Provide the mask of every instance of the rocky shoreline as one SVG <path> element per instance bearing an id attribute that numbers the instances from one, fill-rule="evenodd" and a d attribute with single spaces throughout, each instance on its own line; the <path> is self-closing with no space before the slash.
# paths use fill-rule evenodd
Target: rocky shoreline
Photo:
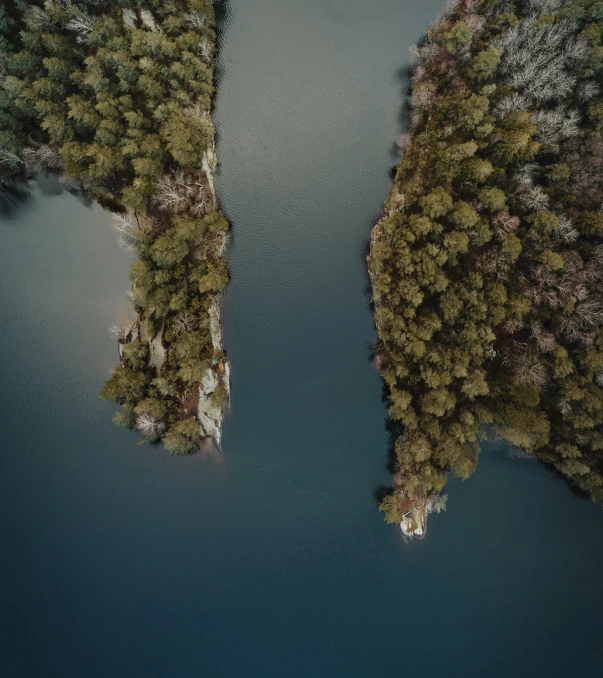
<path id="1" fill-rule="evenodd" d="M 213 358 L 198 386 L 198 398 L 196 405 L 187 400 L 186 414 L 195 414 L 201 428 L 200 439 L 210 441 L 221 451 L 222 429 L 226 409 L 230 406 L 231 380 L 231 368 L 228 360 Z M 121 359 L 124 345 L 138 339 L 149 346 L 149 364 L 154 367 L 158 376 L 166 358 L 166 348 L 163 341 L 165 322 L 154 336 L 149 336 L 145 329 L 145 324 L 138 314 L 129 331 L 117 339 Z M 221 300 L 222 294 L 211 294 L 211 305 L 208 311 L 211 345 L 214 355 L 224 353 L 221 313 Z M 203 153 L 202 166 L 212 198 L 214 208 L 218 209 L 214 180 L 215 168 L 217 164 L 214 143 Z M 227 401 L 223 406 L 216 405 L 213 397 L 220 385 L 226 389 Z M 216 251 L 217 256 L 222 257 L 228 242 L 228 234 L 221 234 L 221 239 Z M 209 114 L 207 123 L 213 128 Z M 175 393 L 170 395 L 179 396 Z"/>

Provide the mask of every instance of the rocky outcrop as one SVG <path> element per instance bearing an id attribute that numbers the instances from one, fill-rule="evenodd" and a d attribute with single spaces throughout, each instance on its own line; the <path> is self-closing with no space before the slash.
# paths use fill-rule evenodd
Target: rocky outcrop
<path id="1" fill-rule="evenodd" d="M 163 339 L 163 335 L 164 327 L 161 328 L 154 338 L 149 341 L 149 362 L 156 368 L 158 375 L 165 360 L 166 354 L 162 339 Z"/>
<path id="2" fill-rule="evenodd" d="M 222 424 L 224 416 L 224 408 L 220 405 L 216 405 L 214 401 L 214 394 L 219 385 L 223 383 L 216 366 L 212 366 L 206 372 L 202 380 L 199 390 L 198 418 L 202 429 L 203 436 L 212 439 L 219 449 L 221 445 L 222 431 Z"/>
<path id="3" fill-rule="evenodd" d="M 215 154 L 215 148 L 213 144 L 203 153 L 202 160 L 202 168 L 207 177 L 208 183 L 215 206 L 217 202 L 214 181 L 214 173 L 217 162 Z"/>
<path id="4" fill-rule="evenodd" d="M 427 517 L 432 513 L 438 513 L 446 508 L 447 495 L 436 494 L 431 496 L 425 501 L 414 505 L 403 517 L 400 523 L 400 528 L 404 536 L 411 538 L 422 538 L 426 536 L 427 526 Z"/>

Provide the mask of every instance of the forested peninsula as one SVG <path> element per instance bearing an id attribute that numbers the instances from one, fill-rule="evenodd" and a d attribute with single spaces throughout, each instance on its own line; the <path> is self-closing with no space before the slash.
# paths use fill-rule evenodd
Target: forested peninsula
<path id="1" fill-rule="evenodd" d="M 83 192 L 111 211 L 121 245 L 136 255 L 129 273 L 136 319 L 131 325 L 113 328 L 120 350 L 120 364 L 102 390 L 101 396 L 122 406 L 115 418 L 116 423 L 140 431 L 143 441 L 162 441 L 170 453 L 189 453 L 197 450 L 201 439 L 208 438 L 220 446 L 223 412 L 229 401 L 229 365 L 223 350 L 219 295 L 229 280 L 223 254 L 227 241 L 228 223 L 218 209 L 213 182 L 215 159 L 211 116 L 216 40 L 214 11 L 210 0 L 48 0 L 41 2 L 7 1 L 0 6 L 0 182 L 6 187 L 40 171 L 64 173 L 78 180 Z"/>
<path id="2" fill-rule="evenodd" d="M 378 339 L 375 362 L 384 380 L 395 447 L 393 488 L 380 505 L 387 521 L 399 523 L 405 535 L 423 535 L 428 514 L 445 506 L 443 491 L 449 472 L 466 479 L 476 469 L 480 440 L 499 435 L 520 451 L 554 467 L 599 503 L 603 503 L 603 104 L 601 93 L 603 70 L 603 2 L 597 0 L 462 0 L 450 3 L 413 52 L 410 131 L 399 140 L 403 152 L 382 218 L 372 231 L 368 261 Z"/>

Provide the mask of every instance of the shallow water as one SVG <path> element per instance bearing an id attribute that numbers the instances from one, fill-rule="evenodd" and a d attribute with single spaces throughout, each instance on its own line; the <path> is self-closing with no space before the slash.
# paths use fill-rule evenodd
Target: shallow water
<path id="1" fill-rule="evenodd" d="M 233 365 L 233 409 L 225 427 L 223 457 L 170 458 L 159 448 L 136 446 L 137 435 L 111 427 L 112 406 L 96 397 L 118 356 L 106 328 L 127 313 L 127 257 L 119 251 L 107 217 L 46 179 L 0 209 L 0 385 L 0 534 L 3 542 L 1 662 L 6 676 L 102 677 L 113 676 L 442 676 L 580 676 L 594 673 L 603 659 L 600 630 L 603 511 L 570 493 L 565 483 L 534 462 L 508 459 L 504 446 L 490 446 L 470 481 L 450 483 L 448 512 L 431 520 L 427 540 L 407 545 L 378 512 L 372 490 L 387 481 L 385 415 L 379 379 L 368 358 L 375 336 L 369 309 L 364 257 L 367 235 L 387 191 L 403 83 L 397 75 L 409 49 L 438 10 L 440 2 L 388 0 L 230 0 L 223 25 L 220 88 L 216 109 L 221 167 L 217 179 L 221 200 L 234 226 L 229 261 L 233 277 L 224 305 L 225 340 Z"/>

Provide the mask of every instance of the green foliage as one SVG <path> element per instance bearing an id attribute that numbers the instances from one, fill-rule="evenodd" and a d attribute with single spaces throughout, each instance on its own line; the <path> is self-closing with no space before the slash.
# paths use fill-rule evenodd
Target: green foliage
<path id="1" fill-rule="evenodd" d="M 470 77 L 479 82 L 490 79 L 494 74 L 500 62 L 501 52 L 496 47 L 491 47 L 476 54 L 476 55 L 472 61 L 470 71 Z"/>
<path id="2" fill-rule="evenodd" d="M 453 203 L 452 198 L 448 192 L 443 188 L 438 186 L 427 195 L 421 198 L 419 202 L 425 215 L 431 218 L 436 218 L 445 215 L 452 209 Z"/>
<path id="3" fill-rule="evenodd" d="M 228 390 L 224 384 L 220 382 L 214 391 L 211 398 L 212 404 L 214 407 L 221 408 L 225 407 L 228 403 L 229 395 Z"/>
<path id="4" fill-rule="evenodd" d="M 193 452 L 197 449 L 199 438 L 201 434 L 201 428 L 195 417 L 189 417 L 179 421 L 171 426 L 168 432 L 163 439 L 163 443 L 170 454 L 189 454 Z"/>
<path id="5" fill-rule="evenodd" d="M 125 366 L 133 370 L 140 370 L 146 367 L 148 355 L 148 346 L 139 340 L 134 340 L 123 346 L 123 351 L 122 360 Z"/>
<path id="6" fill-rule="evenodd" d="M 376 360 L 388 392 L 389 416 L 403 427 L 395 443 L 397 461 L 393 492 L 380 504 L 387 520 L 396 523 L 440 492 L 450 471 L 467 478 L 477 466 L 477 441 L 484 425 L 555 467 L 603 503 L 603 280 L 599 271 L 603 261 L 603 186 L 599 181 L 603 143 L 603 103 L 599 85 L 603 70 L 603 3 L 578 0 L 562 3 L 510 4 L 487 0 L 477 6 L 459 2 L 428 30 L 428 44 L 419 50 L 420 69 L 412 93 L 417 108 L 411 139 L 397 173 L 385 216 L 373 229 L 369 265 L 379 340 Z M 569 55 L 577 41 L 586 46 L 579 62 Z M 518 63 L 534 64 L 534 68 L 518 69 Z"/>
<path id="7" fill-rule="evenodd" d="M 135 418 L 132 409 L 126 406 L 120 410 L 114 413 L 113 418 L 113 422 L 116 426 L 130 429 L 134 428 L 135 424 Z"/>
<path id="8" fill-rule="evenodd" d="M 462 48 L 470 45 L 473 37 L 473 32 L 463 21 L 455 24 L 451 30 L 444 35 L 444 44 L 449 54 L 454 54 Z"/>
<path id="9" fill-rule="evenodd" d="M 404 496 L 400 494 L 393 494 L 385 497 L 381 503 L 379 508 L 384 514 L 385 520 L 389 523 L 399 523 L 402 519 L 405 512 L 403 506 Z"/>
<path id="10" fill-rule="evenodd" d="M 563 182 L 569 180 L 570 176 L 570 169 L 568 165 L 563 163 L 548 165 L 545 170 L 546 174 L 550 181 L 557 182 Z"/>
<path id="11" fill-rule="evenodd" d="M 144 372 L 134 370 L 127 367 L 121 367 L 116 369 L 112 376 L 105 384 L 100 394 L 102 398 L 121 404 L 129 404 L 133 406 L 140 401 L 146 396 L 149 380 L 147 376 Z"/>
<path id="12" fill-rule="evenodd" d="M 476 130 L 481 123 L 483 123 L 489 107 L 489 101 L 487 97 L 473 93 L 471 96 L 463 100 L 455 106 L 455 113 L 461 127 L 469 131 Z"/>
<path id="13" fill-rule="evenodd" d="M 486 188 L 479 191 L 479 199 L 485 209 L 491 212 L 498 212 L 506 209 L 506 194 L 500 189 L 492 187 Z"/>
<path id="14" fill-rule="evenodd" d="M 88 0 L 38 3 L 30 12 L 21 0 L 9 0 L 0 7 L 0 173 L 9 176 L 42 168 L 63 168 L 81 183 L 85 192 L 120 213 L 117 229 L 122 243 L 139 254 L 129 271 L 138 320 L 130 335 L 121 338 L 122 363 L 102 389 L 101 396 L 124 406 L 115 416 L 116 424 L 141 430 L 146 441 L 165 436 L 170 452 L 191 452 L 201 432 L 192 415 L 195 406 L 193 395 L 214 357 L 207 310 L 229 279 L 222 255 L 228 223 L 215 207 L 209 177 L 203 169 L 203 155 L 213 147 L 213 129 L 209 112 L 213 91 L 213 54 L 216 40 L 214 10 L 207 0 Z M 132 25 L 125 23 L 122 6 L 145 10 L 145 17 L 137 12 Z"/>

